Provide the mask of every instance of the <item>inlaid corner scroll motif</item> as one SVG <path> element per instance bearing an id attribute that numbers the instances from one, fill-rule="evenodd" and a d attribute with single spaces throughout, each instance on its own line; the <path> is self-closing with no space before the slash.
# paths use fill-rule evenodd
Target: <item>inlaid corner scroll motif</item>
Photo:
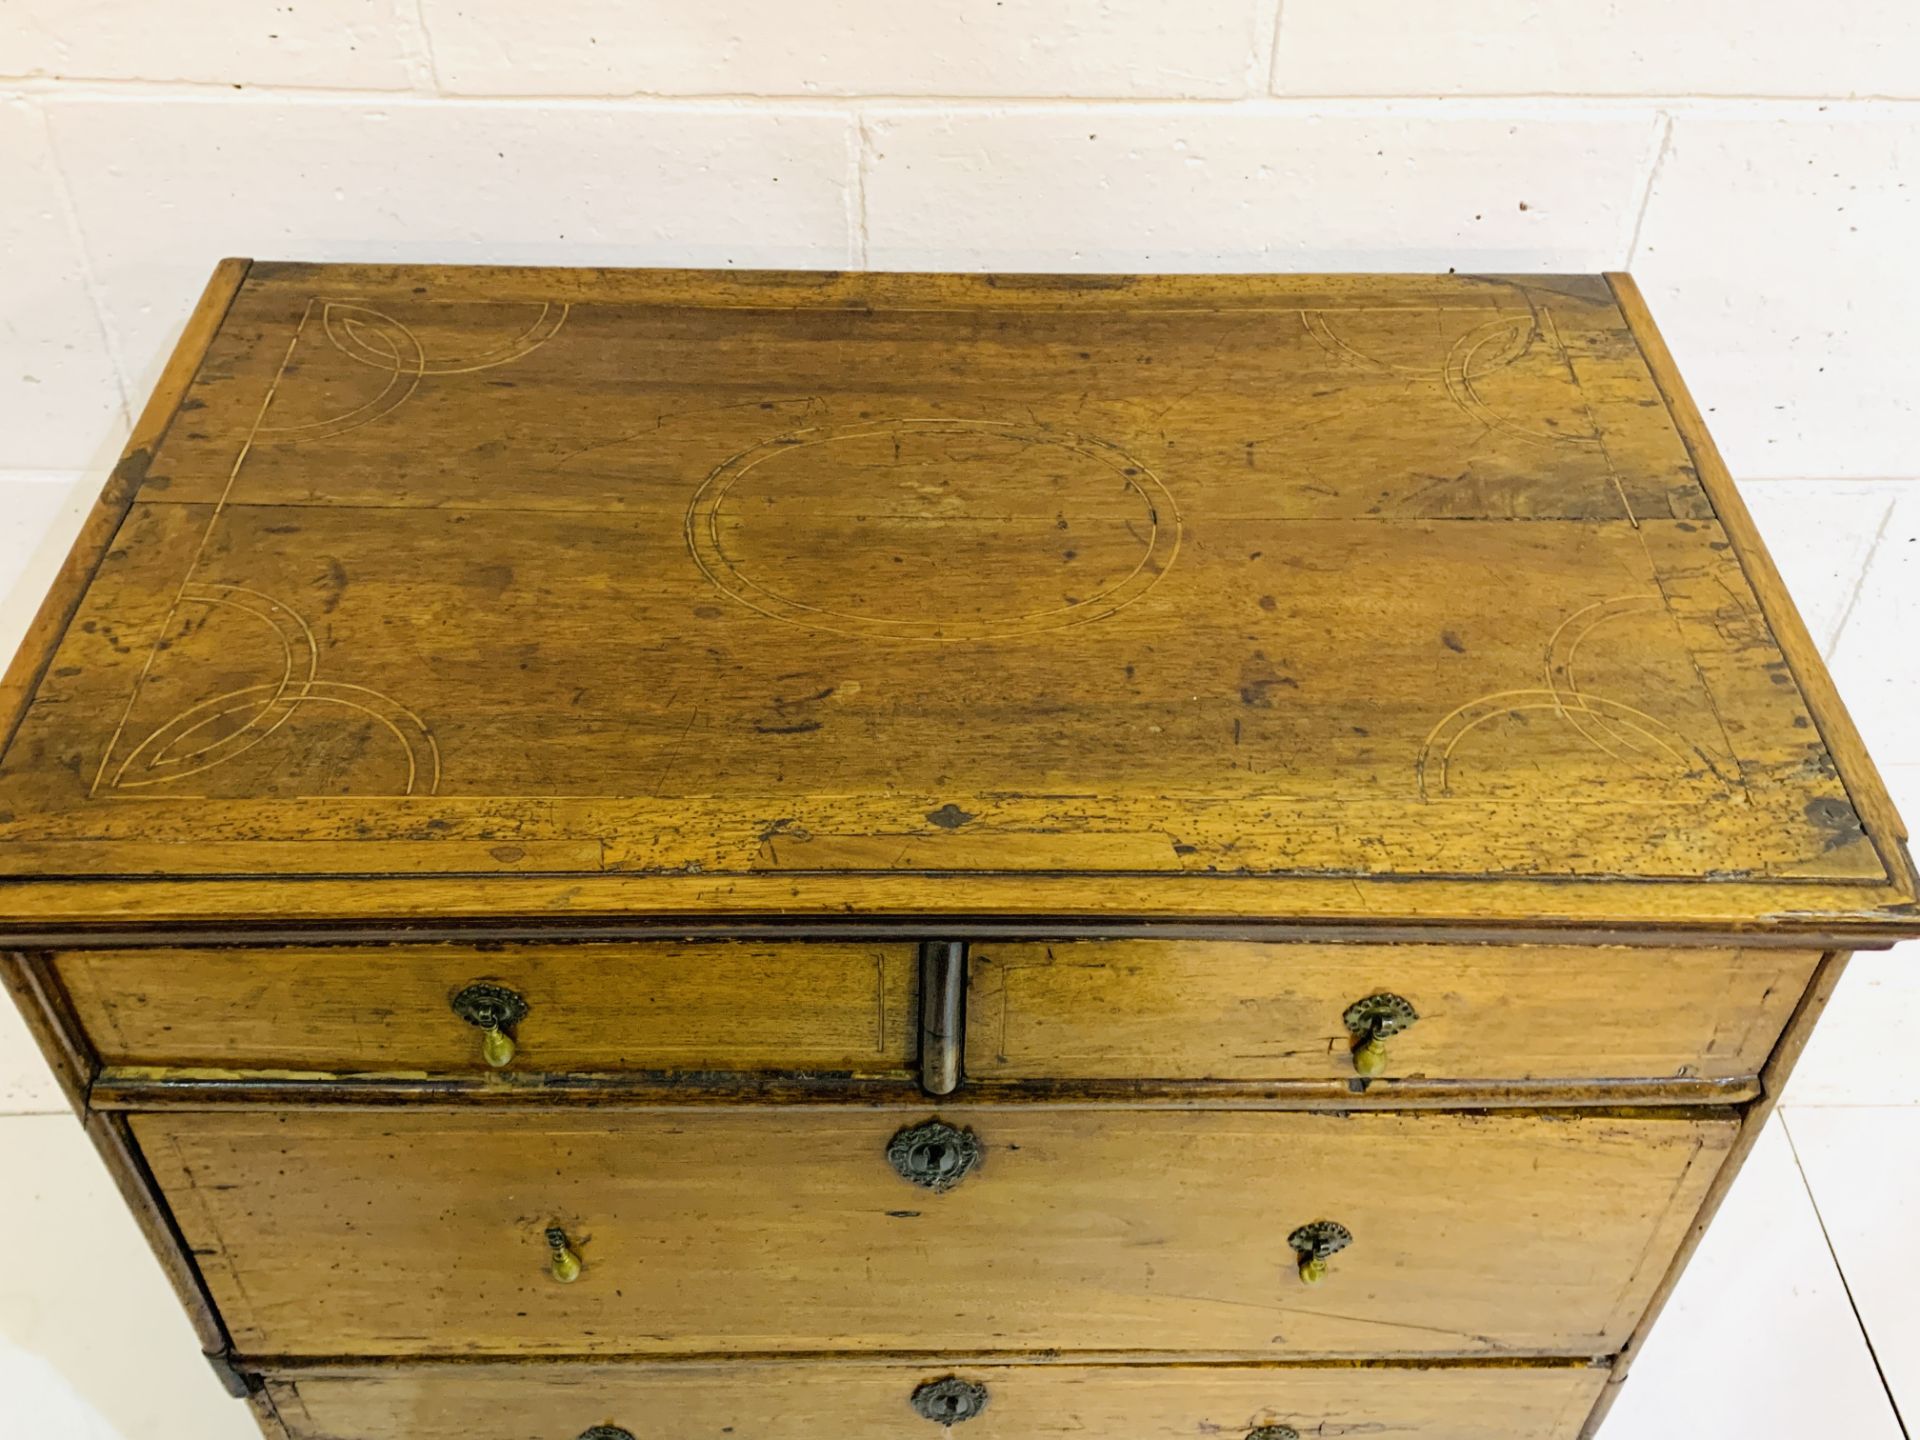
<path id="1" fill-rule="evenodd" d="M 1308 334 L 1330 357 L 1366 368 L 1404 376 L 1413 381 L 1437 382 L 1455 407 L 1487 429 L 1542 445 L 1605 450 L 1590 412 L 1575 417 L 1577 426 L 1544 428 L 1523 424 L 1502 413 L 1484 393 L 1487 378 L 1528 358 L 1539 346 L 1556 365 L 1567 365 L 1566 348 L 1554 324 L 1551 311 L 1530 305 L 1526 310 L 1500 314 L 1445 339 L 1442 350 L 1419 344 L 1404 354 L 1385 353 L 1354 341 L 1335 311 L 1301 310 L 1301 320 Z M 1423 337 L 1411 332 L 1385 337 L 1403 345 Z"/>
<path id="2" fill-rule="evenodd" d="M 566 304 L 541 303 L 534 319 L 524 329 L 477 353 L 458 355 L 429 354 L 414 330 L 395 318 L 366 305 L 350 301 L 316 300 L 300 326 L 303 334 L 318 309 L 320 331 L 333 349 L 385 377 L 380 390 L 366 401 L 333 415 L 298 423 L 272 424 L 267 418 L 274 396 L 270 393 L 254 433 L 259 439 L 294 442 L 326 438 L 355 429 L 394 411 L 415 393 L 425 378 L 477 372 L 510 363 L 538 349 L 560 329 L 570 309 Z"/>
<path id="3" fill-rule="evenodd" d="M 522 359 L 550 340 L 568 317 L 566 303 L 500 307 L 533 315 L 497 341 L 473 352 L 440 353 L 400 319 L 359 301 L 317 297 L 309 302 L 257 412 L 94 776 L 89 794 L 192 793 L 182 784 L 287 736 L 290 726 L 306 731 L 317 721 L 339 735 L 343 763 L 380 765 L 385 795 L 436 794 L 441 780 L 440 746 L 424 719 L 401 700 L 375 687 L 326 675 L 324 650 L 311 625 L 291 604 L 255 587 L 200 578 L 250 457 L 262 446 L 317 443 L 373 423 L 397 410 L 429 380 L 486 370 Z M 309 418 L 280 420 L 297 380 L 296 356 L 315 330 L 334 351 L 372 372 L 378 388 L 350 405 Z M 215 655 L 230 673 L 238 657 L 255 653 L 264 640 L 267 666 L 253 683 L 212 688 L 148 729 L 135 728 L 143 697 L 190 686 L 180 667 L 211 668 Z M 359 727 L 372 737 L 368 744 L 348 743 L 344 727 Z"/>
<path id="4" fill-rule="evenodd" d="M 1299 310 L 1301 328 L 1325 357 L 1328 384 L 1337 386 L 1360 371 L 1374 387 L 1389 376 L 1428 417 L 1436 440 L 1424 464 L 1415 464 L 1401 483 L 1415 486 L 1398 497 L 1414 514 L 1451 496 L 1464 513 L 1638 520 L 1671 511 L 1670 482 L 1651 478 L 1635 445 L 1632 417 L 1623 420 L 1618 396 L 1597 403 L 1582 378 L 1583 367 L 1607 368 L 1591 354 L 1592 334 L 1578 324 L 1565 330 L 1553 307 L 1518 285 L 1489 286 L 1481 306 L 1426 311 L 1325 308 Z M 1618 433 L 1626 456 L 1624 469 L 1612 437 Z"/>
<path id="5" fill-rule="evenodd" d="M 1467 701 L 1446 714 L 1426 736 L 1415 763 L 1416 788 L 1422 801 L 1456 796 L 1456 753 L 1477 734 L 1502 722 L 1546 719 L 1604 758 L 1614 774 L 1672 785 L 1708 777 L 1720 789 L 1732 784 L 1719 762 L 1668 722 L 1626 701 L 1593 692 L 1581 680 L 1580 653 L 1587 639 L 1603 627 L 1635 614 L 1664 614 L 1665 603 L 1657 596 L 1618 596 L 1587 605 L 1564 619 L 1546 642 L 1543 687 L 1495 691 Z"/>
<path id="6" fill-rule="evenodd" d="M 310 625 L 292 608 L 260 592 L 243 587 L 207 585 L 182 593 L 176 608 L 203 607 L 245 615 L 270 630 L 284 650 L 284 669 L 273 679 L 216 694 L 186 707 L 133 745 L 107 775 L 106 788 L 123 792 L 176 781 L 216 768 L 271 739 L 304 708 L 333 707 L 376 723 L 389 733 L 405 766 L 398 794 L 435 793 L 441 780 L 438 744 L 418 714 L 372 687 L 323 679 L 319 674 L 320 652 Z"/>

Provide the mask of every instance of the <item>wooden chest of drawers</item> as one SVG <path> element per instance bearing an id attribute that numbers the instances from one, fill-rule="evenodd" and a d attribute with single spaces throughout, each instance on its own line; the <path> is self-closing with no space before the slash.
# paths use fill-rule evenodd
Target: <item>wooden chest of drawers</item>
<path id="1" fill-rule="evenodd" d="M 880 1440 L 962 1426 L 961 1440 L 1338 1434 L 1562 1440 L 1592 1432 L 1852 951 L 1920 933 L 1905 836 L 1631 283 L 1623 277 L 988 277 L 483 270 L 224 263 L 0 696 L 0 934 L 6 977 L 236 1394 L 283 1440 L 648 1440 L 654 1436 Z"/>

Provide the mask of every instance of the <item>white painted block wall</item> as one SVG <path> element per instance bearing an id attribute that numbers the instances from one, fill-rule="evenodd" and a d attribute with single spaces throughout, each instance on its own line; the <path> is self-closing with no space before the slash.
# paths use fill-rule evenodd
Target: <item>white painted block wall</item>
<path id="1" fill-rule="evenodd" d="M 317 259 L 1064 270 L 1631 270 L 1639 279 L 1898 798 L 1920 813 L 1920 470 L 1920 3 L 1901 0 L 1198 0 L 0 0 L 0 664 L 10 655 L 215 260 L 225 255 Z M 1769 1440 L 1821 1431 L 1894 1440 L 1896 1399 L 1920 1425 L 1920 1370 L 1892 1365 L 1883 1391 L 1860 1323 L 1882 1356 L 1920 1354 L 1920 1305 L 1897 1287 L 1849 1289 L 1867 1265 L 1902 1274 L 1920 1262 L 1908 1223 L 1920 1189 L 1886 1195 L 1876 1138 L 1920 1132 L 1920 1065 L 1896 1039 L 1920 1027 L 1920 955 L 1858 959 L 1790 1091 L 1792 1131 L 1771 1137 L 1649 1349 L 1605 1439 L 1725 1434 Z M 252 1423 L 220 1394 L 134 1229 L 16 1022 L 0 1007 L 0 1239 L 21 1262 L 0 1272 L 0 1440 L 245 1440 Z M 84 1265 L 46 1236 L 85 1235 Z M 1901 1121 L 1852 1122 L 1863 1103 Z"/>

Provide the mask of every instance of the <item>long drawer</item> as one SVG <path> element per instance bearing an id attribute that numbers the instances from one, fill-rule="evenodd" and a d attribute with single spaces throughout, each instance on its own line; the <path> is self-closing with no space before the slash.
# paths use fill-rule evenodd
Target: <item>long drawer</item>
<path id="1" fill-rule="evenodd" d="M 1615 1351 L 1644 1307 L 1735 1135 L 1733 1118 L 1501 1116 L 955 1107 L 930 1128 L 925 1113 L 823 1107 L 600 1113 L 591 1119 L 342 1112 L 158 1113 L 134 1117 L 133 1130 L 244 1355 L 615 1354 L 838 1350 L 1172 1352 L 1276 1358 L 1528 1354 L 1595 1356 Z M 1311 1285 L 1302 1264 L 1334 1225 L 1352 1237 Z M 571 1257 L 583 1268 L 569 1284 L 554 1278 Z"/>
<path id="2" fill-rule="evenodd" d="M 518 1072 L 666 1070 L 829 1070 L 904 1074 L 917 1040 L 915 948 L 910 944 L 766 944 L 714 941 L 562 945 L 322 947 L 75 951 L 58 957 L 57 971 L 97 1051 L 109 1065 L 198 1066 L 270 1070 L 487 1074 L 494 1066 Z M 484 1002 L 504 1009 L 499 1029 L 511 1046 L 489 1050 Z"/>
<path id="3" fill-rule="evenodd" d="M 1819 962 L 1817 952 L 1770 949 L 1680 949 L 1466 945 L 1332 945 L 1137 940 L 1052 943 L 982 942 L 971 957 L 966 1066 L 969 1079 L 1355 1079 L 1357 1055 L 1383 1014 L 1394 1017 L 1378 1040 L 1378 1079 L 1471 1080 L 1735 1079 L 1757 1075 Z"/>
<path id="4" fill-rule="evenodd" d="M 1381 1440 L 1570 1440 L 1599 1393 L 1606 1372 L 1588 1367 L 1482 1368 L 1084 1365 L 927 1365 L 742 1363 L 516 1367 L 512 1370 L 420 1368 L 270 1379 L 268 1391 L 293 1440 L 574 1440 L 602 1428 L 636 1437 L 776 1437 L 781 1440 L 937 1440 L 946 1433 L 923 1412 L 981 1404 L 958 1433 L 968 1440 L 1086 1440 L 1191 1440 L 1195 1435 L 1237 1440 L 1263 1427 L 1288 1427 L 1302 1437 L 1363 1435 Z"/>
<path id="5" fill-rule="evenodd" d="M 969 1081 L 1355 1081 L 1371 1015 L 1393 1014 L 1370 1075 L 1386 1090 L 1411 1083 L 1734 1081 L 1757 1075 L 1819 960 L 1816 952 L 1773 949 L 1275 944 L 1139 940 L 979 943 L 971 956 L 965 1068 Z M 490 1058 L 510 1073 L 803 1071 L 905 1077 L 916 1049 L 916 949 L 910 944 L 704 942 L 74 951 L 57 957 L 57 971 L 100 1057 L 111 1066 L 485 1076 Z M 470 998 L 488 992 L 508 995 L 507 1051 L 491 1050 Z"/>

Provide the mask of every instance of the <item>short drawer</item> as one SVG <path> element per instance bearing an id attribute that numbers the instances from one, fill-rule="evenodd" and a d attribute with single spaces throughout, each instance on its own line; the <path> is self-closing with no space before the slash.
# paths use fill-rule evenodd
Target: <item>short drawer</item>
<path id="1" fill-rule="evenodd" d="M 943 1110 L 934 1130 L 924 1112 L 833 1107 L 750 1107 L 514 1119 L 351 1112 L 153 1113 L 134 1117 L 132 1128 L 242 1352 L 258 1355 L 607 1354 L 840 1350 L 1181 1352 L 1261 1358 L 1526 1354 L 1596 1356 L 1616 1351 L 1648 1300 L 1736 1133 L 1734 1118 L 1267 1112 L 1021 1107 Z M 1315 1285 L 1303 1278 L 1299 1231 L 1325 1221 L 1352 1235 Z"/>
<path id="2" fill-rule="evenodd" d="M 107 1065 L 344 1072 L 488 1073 L 497 1065 L 515 1072 L 826 1070 L 895 1075 L 904 1073 L 917 1043 L 915 950 L 910 946 L 720 942 L 551 945 L 75 951 L 57 958 L 58 974 L 94 1045 Z M 503 1046 L 482 1027 L 487 1000 L 506 1009 Z"/>
<path id="3" fill-rule="evenodd" d="M 971 1440 L 1189 1440 L 1198 1435 L 1238 1440 L 1265 1427 L 1286 1427 L 1303 1437 L 1362 1435 L 1389 1440 L 1571 1440 L 1598 1396 L 1606 1372 L 1586 1367 L 1477 1368 L 1082 1365 L 913 1365 L 732 1362 L 583 1367 L 560 1364 L 512 1369 L 400 1367 L 334 1375 L 272 1378 L 267 1388 L 292 1440 L 573 1440 L 577 1437 L 778 1437 L 783 1440 L 939 1440 L 950 1432 L 925 1417 L 943 1405 L 978 1409 L 957 1433 Z"/>
<path id="4" fill-rule="evenodd" d="M 966 1069 L 969 1079 L 1355 1080 L 1362 1044 L 1370 1038 L 1368 1001 L 1397 996 L 1407 1007 L 1378 1039 L 1373 1073 L 1382 1081 L 1730 1080 L 1757 1075 L 1818 964 L 1818 952 L 1763 949 L 1286 944 L 1139 941 L 979 944 L 970 959 Z"/>

